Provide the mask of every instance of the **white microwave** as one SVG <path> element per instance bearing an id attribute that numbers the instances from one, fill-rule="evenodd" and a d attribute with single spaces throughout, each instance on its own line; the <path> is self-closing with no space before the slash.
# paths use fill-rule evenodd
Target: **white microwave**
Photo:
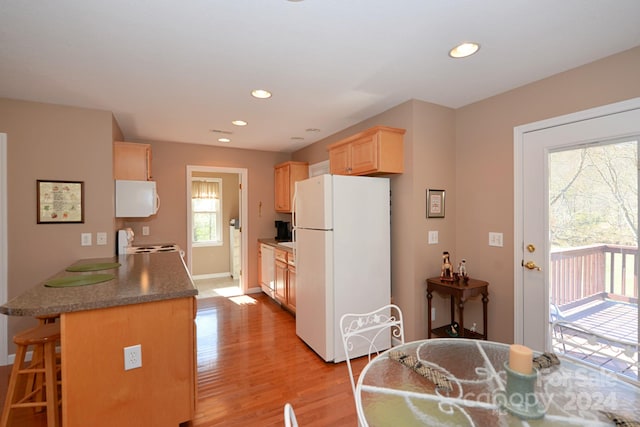
<path id="1" fill-rule="evenodd" d="M 119 218 L 144 217 L 148 217 L 157 213 L 159 208 L 159 198 L 156 189 L 156 181 L 115 180 L 115 193 L 116 199 L 115 203 L 116 217 Z"/>

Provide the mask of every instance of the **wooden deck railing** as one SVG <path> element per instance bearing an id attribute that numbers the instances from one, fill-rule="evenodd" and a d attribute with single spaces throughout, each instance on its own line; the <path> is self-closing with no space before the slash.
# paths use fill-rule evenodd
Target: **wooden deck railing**
<path id="1" fill-rule="evenodd" d="M 607 296 L 637 303 L 638 293 L 638 275 L 636 258 L 638 251 L 636 247 L 613 245 L 595 245 L 586 247 L 557 250 L 551 252 L 550 272 L 551 276 L 550 297 L 552 302 L 560 306 L 595 296 Z"/>

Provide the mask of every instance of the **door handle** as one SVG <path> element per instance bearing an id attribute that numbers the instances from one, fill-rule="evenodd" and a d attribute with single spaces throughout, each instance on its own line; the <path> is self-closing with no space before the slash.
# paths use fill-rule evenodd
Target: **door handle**
<path id="1" fill-rule="evenodd" d="M 535 270 L 540 271 L 542 270 L 541 267 L 537 266 L 534 261 L 528 261 L 525 263 L 523 259 L 522 264 L 522 266 L 530 270 Z"/>

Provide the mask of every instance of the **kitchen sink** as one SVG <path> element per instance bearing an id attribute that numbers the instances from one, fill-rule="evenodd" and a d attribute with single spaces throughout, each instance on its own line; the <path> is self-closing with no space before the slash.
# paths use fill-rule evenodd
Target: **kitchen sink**
<path id="1" fill-rule="evenodd" d="M 277 244 L 290 248 L 295 248 L 295 242 L 280 242 Z"/>

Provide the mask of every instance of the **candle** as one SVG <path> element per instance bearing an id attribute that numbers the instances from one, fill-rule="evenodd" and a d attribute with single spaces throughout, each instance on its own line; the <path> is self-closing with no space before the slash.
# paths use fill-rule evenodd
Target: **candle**
<path id="1" fill-rule="evenodd" d="M 532 374 L 533 354 L 532 350 L 525 346 L 517 344 L 510 345 L 509 365 L 510 369 L 516 372 L 527 375 Z"/>

